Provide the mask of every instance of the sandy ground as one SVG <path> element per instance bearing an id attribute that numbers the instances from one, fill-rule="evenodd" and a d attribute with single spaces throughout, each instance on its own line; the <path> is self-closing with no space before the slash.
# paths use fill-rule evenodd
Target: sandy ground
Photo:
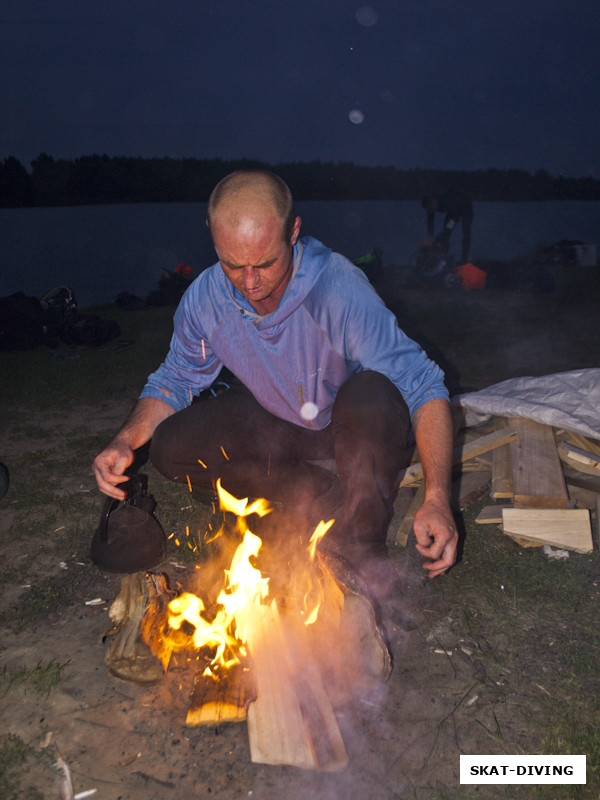
<path id="1" fill-rule="evenodd" d="M 34 624 L 15 634 L 10 625 L 2 627 L 2 667 L 10 671 L 52 662 L 65 665 L 62 682 L 48 694 L 38 695 L 27 683 L 10 689 L 0 700 L 0 712 L 4 730 L 19 737 L 41 754 L 41 760 L 32 762 L 20 785 L 36 787 L 47 799 L 61 796 L 51 765 L 58 750 L 71 769 L 75 793 L 93 789 L 104 800 L 253 797 L 268 800 L 315 798 L 362 800 L 436 796 L 435 791 L 458 787 L 459 753 L 496 752 L 491 732 L 498 723 L 503 729 L 502 752 L 519 752 L 527 743 L 528 729 L 516 707 L 523 699 L 498 690 L 485 676 L 485 668 L 477 657 L 478 645 L 469 641 L 457 620 L 450 618 L 435 584 L 424 577 L 411 542 L 405 550 L 393 551 L 390 555 L 404 588 L 401 614 L 410 618 L 410 624 L 384 605 L 382 623 L 393 659 L 392 675 L 335 707 L 350 763 L 342 772 L 333 773 L 251 763 L 246 723 L 194 728 L 185 726 L 191 679 L 176 670 L 169 673 L 160 685 L 145 688 L 111 677 L 104 662 L 109 643 L 103 637 L 112 626 L 107 611 L 120 586 L 120 577 L 78 566 L 81 555 L 50 547 L 42 537 L 28 539 L 29 554 L 23 555 L 23 541 L 3 541 L 3 564 L 15 567 L 27 561 L 26 576 L 7 581 L 0 605 L 5 612 L 37 579 L 60 572 L 59 560 L 65 559 L 68 570 L 85 570 L 85 579 L 78 586 L 72 602 L 38 618 Z M 92 476 L 77 475 L 71 488 L 79 492 L 86 503 L 94 489 Z M 174 558 L 162 565 L 175 587 L 186 573 L 176 567 Z M 111 419 L 94 417 L 82 408 L 78 424 L 103 427 Z M 5 525 L 17 514 L 6 503 L 1 510 Z M 106 416 L 121 419 L 118 407 Z M 87 606 L 87 600 L 103 599 L 99 605 Z M 23 446 L 23 441 L 12 443 L 13 450 Z"/>
<path id="2" fill-rule="evenodd" d="M 100 578 L 86 587 L 85 599 L 60 611 L 44 623 L 13 637 L 2 661 L 9 668 L 53 659 L 63 664 L 68 658 L 67 680 L 46 696 L 33 696 L 31 690 L 13 689 L 2 699 L 2 717 L 11 732 L 26 741 L 43 743 L 49 733 L 72 771 L 75 793 L 95 788 L 98 796 L 110 800 L 131 798 L 250 797 L 278 800 L 283 797 L 380 799 L 428 796 L 428 790 L 458 787 L 459 753 L 496 752 L 490 739 L 496 719 L 503 731 L 502 748 L 511 753 L 526 749 L 529 732 L 516 708 L 521 698 L 501 695 L 481 682 L 482 665 L 473 654 L 478 649 L 466 639 L 456 621 L 441 614 L 429 586 L 420 584 L 414 573 L 419 567 L 404 563 L 398 568 L 409 571 L 408 582 L 418 627 L 408 632 L 386 619 L 394 662 L 390 680 L 372 685 L 372 691 L 337 708 L 337 716 L 349 757 L 349 766 L 340 773 L 308 771 L 290 767 L 253 764 L 250 759 L 247 729 L 244 723 L 195 728 L 184 726 L 190 686 L 177 671 L 169 673 L 161 685 L 145 688 L 117 680 L 107 673 L 104 660 L 107 645 L 101 640 L 109 625 L 105 606 L 85 607 L 85 600 L 94 597 L 112 598 L 116 580 Z M 52 797 L 58 796 L 47 767 L 38 766 L 27 781 Z"/>
<path id="3" fill-rule="evenodd" d="M 193 728 L 184 725 L 189 694 L 185 678 L 175 669 L 159 685 L 145 688 L 113 678 L 104 666 L 107 644 L 102 635 L 111 627 L 107 610 L 119 587 L 119 577 L 87 569 L 71 601 L 17 633 L 5 620 L 1 630 L 1 665 L 10 672 L 50 661 L 65 665 L 62 682 L 48 694 L 37 695 L 27 683 L 12 687 L 0 699 L 0 716 L 4 732 L 18 736 L 38 753 L 22 778 L 22 798 L 28 785 L 47 798 L 60 797 L 57 779 L 50 767 L 59 751 L 71 770 L 75 793 L 93 790 L 101 800 L 162 800 L 168 798 L 253 798 L 257 800 L 384 800 L 459 796 L 459 754 L 531 752 L 531 731 L 523 710 L 539 693 L 540 674 L 532 674 L 530 682 L 515 688 L 498 664 L 484 658 L 477 642 L 471 641 L 460 620 L 449 616 L 441 581 L 426 581 L 411 541 L 408 547 L 389 554 L 405 590 L 403 609 L 415 622 L 408 631 L 391 609 L 384 609 L 383 621 L 393 660 L 392 676 L 335 708 L 349 758 L 348 767 L 333 773 L 251 763 L 247 730 L 245 723 Z M 57 572 L 63 558 L 69 570 L 83 569 L 76 562 L 87 555 L 49 548 L 42 537 L 28 537 L 26 554 L 22 543 L 3 536 L 2 561 L 6 577 L 0 610 L 6 612 L 21 593 L 39 577 Z M 61 423 L 91 434 L 116 428 L 130 404 L 123 401 L 100 413 L 81 408 L 73 418 L 55 421 L 55 437 L 13 438 L 6 442 L 4 457 L 15 458 L 21 448 L 44 447 L 48 464 L 57 464 Z M 489 359 L 487 377 L 483 361 L 463 361 L 463 385 L 473 388 L 516 374 L 512 367 L 519 357 L 528 365 L 532 354 L 531 341 L 524 341 L 521 354 L 516 352 L 516 339 L 511 341 L 510 363 Z M 82 460 L 81 471 L 65 478 L 86 502 L 95 487 L 86 462 Z M 0 508 L 0 520 L 6 531 L 23 517 L 9 505 L 10 492 Z M 547 371 L 563 370 L 569 363 L 562 343 L 554 364 L 549 362 Z M 163 565 L 174 583 L 182 578 L 172 560 Z M 27 415 L 28 424 L 47 431 L 47 420 Z M 481 786 L 474 797 L 509 796 Z M 527 325 L 521 307 L 515 315 L 521 326 Z M 104 602 L 91 606 L 85 604 L 96 597 Z"/>

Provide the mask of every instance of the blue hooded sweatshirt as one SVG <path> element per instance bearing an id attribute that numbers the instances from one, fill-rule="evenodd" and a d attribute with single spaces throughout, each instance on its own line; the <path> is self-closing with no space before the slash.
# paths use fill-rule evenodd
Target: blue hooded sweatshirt
<path id="1" fill-rule="evenodd" d="M 194 396 L 211 385 L 224 365 L 247 387 L 261 404 L 274 415 L 304 427 L 322 429 L 329 425 L 333 402 L 339 388 L 352 375 L 364 370 L 376 371 L 388 377 L 400 390 L 412 415 L 423 404 L 431 399 L 448 397 L 440 368 L 426 356 L 421 348 L 401 331 L 394 316 L 371 286 L 363 272 L 345 258 L 311 237 L 304 237 L 295 244 L 293 273 L 278 308 L 267 316 L 260 316 L 226 277 L 218 262 L 200 274 L 184 294 L 174 317 L 174 331 L 168 355 L 157 371 L 151 374 L 140 396 L 162 399 L 178 411 L 189 405 Z"/>

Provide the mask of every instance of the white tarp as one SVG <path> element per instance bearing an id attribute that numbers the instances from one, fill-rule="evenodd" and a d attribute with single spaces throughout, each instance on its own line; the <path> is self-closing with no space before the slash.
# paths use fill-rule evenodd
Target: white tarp
<path id="1" fill-rule="evenodd" d="M 536 377 L 522 377 L 509 379 L 480 391 L 458 395 L 452 398 L 452 403 L 467 409 L 466 421 L 469 426 L 484 421 L 491 416 L 524 417 L 552 426 L 566 429 L 600 439 L 600 369 L 582 369 Z"/>

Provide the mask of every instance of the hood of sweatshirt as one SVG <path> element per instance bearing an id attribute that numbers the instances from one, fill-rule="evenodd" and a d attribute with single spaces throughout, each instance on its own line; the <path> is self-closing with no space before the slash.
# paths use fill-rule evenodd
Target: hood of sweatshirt
<path id="1" fill-rule="evenodd" d="M 255 311 L 248 300 L 233 285 L 226 277 L 218 263 L 211 268 L 221 272 L 224 288 L 232 302 L 238 308 L 241 313 L 254 320 L 257 329 L 266 334 L 270 328 L 276 328 L 298 309 L 306 299 L 320 278 L 330 259 L 332 253 L 331 249 L 312 237 L 302 237 L 295 245 L 293 251 L 293 268 L 289 283 L 277 309 L 269 314 L 262 316 Z"/>

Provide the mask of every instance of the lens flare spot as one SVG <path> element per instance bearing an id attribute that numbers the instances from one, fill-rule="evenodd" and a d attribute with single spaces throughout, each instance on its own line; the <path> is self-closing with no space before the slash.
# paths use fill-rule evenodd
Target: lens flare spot
<path id="1" fill-rule="evenodd" d="M 309 402 L 305 402 L 299 411 L 303 419 L 310 421 L 315 419 L 318 413 L 318 409 L 315 403 Z"/>
<path id="2" fill-rule="evenodd" d="M 361 124 L 364 120 L 364 116 L 363 112 L 358 109 L 354 109 L 349 112 L 349 117 L 350 121 L 354 124 Z"/>
<path id="3" fill-rule="evenodd" d="M 378 20 L 378 12 L 369 5 L 365 5 L 358 8 L 355 15 L 358 23 L 366 27 L 374 26 Z"/>

